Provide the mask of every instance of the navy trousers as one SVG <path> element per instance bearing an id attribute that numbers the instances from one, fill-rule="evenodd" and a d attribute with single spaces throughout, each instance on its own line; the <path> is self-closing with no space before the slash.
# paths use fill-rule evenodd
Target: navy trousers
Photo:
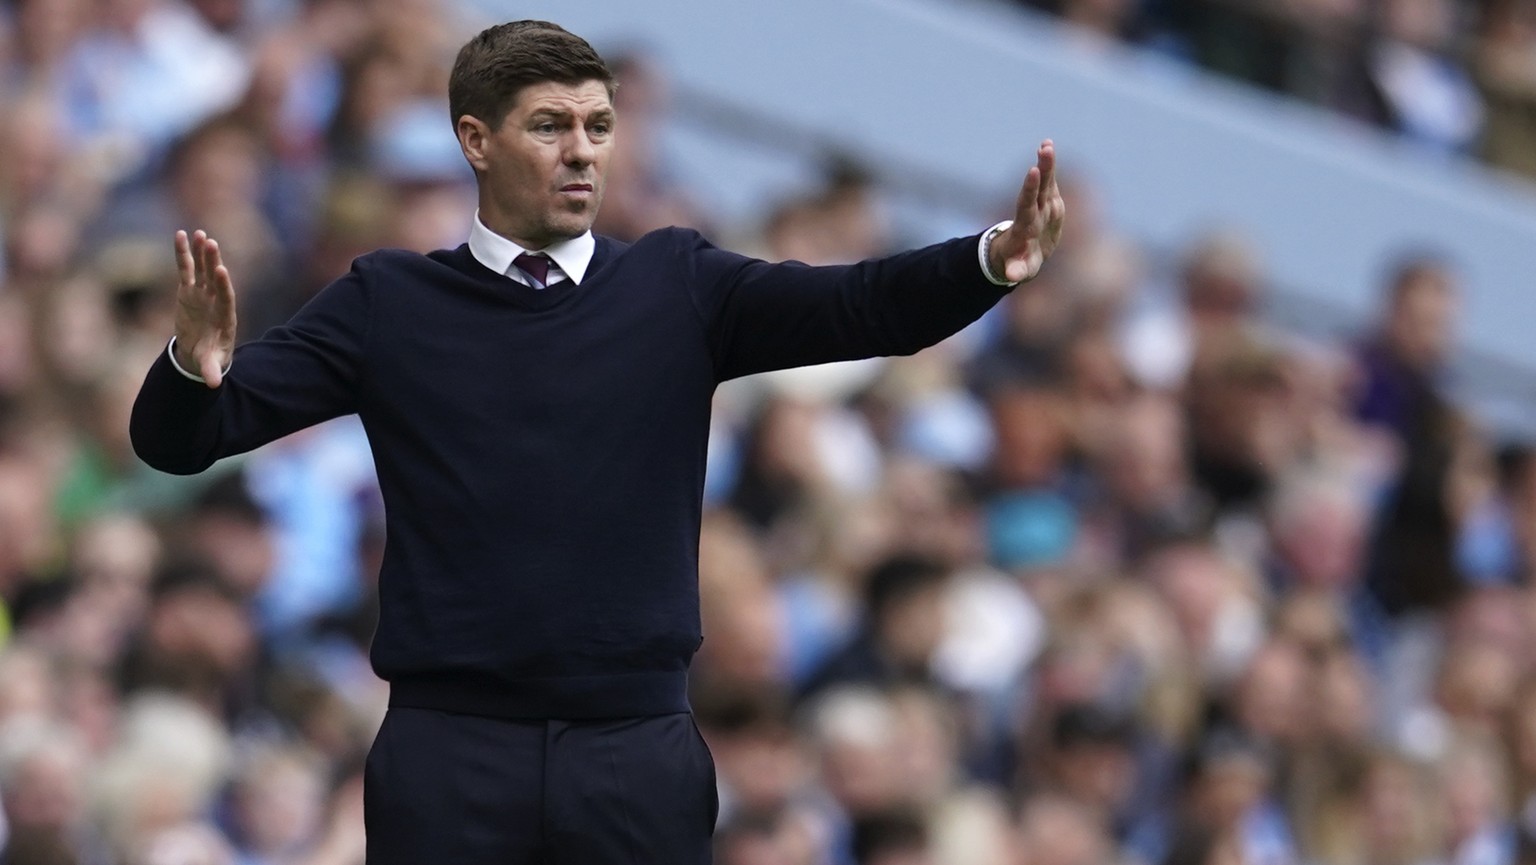
<path id="1" fill-rule="evenodd" d="M 586 721 L 514 721 L 414 708 L 391 708 L 368 755 L 364 783 L 368 865 L 709 865 L 711 838 L 718 807 L 713 761 L 689 713 L 627 719 Z"/>

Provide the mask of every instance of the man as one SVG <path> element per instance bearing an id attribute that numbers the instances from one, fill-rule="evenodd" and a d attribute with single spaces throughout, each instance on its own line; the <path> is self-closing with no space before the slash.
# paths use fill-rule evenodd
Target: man
<path id="1" fill-rule="evenodd" d="M 385 250 L 361 257 L 284 326 L 235 351 L 234 292 L 216 242 L 200 232 L 175 238 L 181 273 L 175 338 L 147 375 L 131 424 L 138 454 L 161 470 L 190 473 L 324 419 L 356 411 L 368 429 L 389 523 L 372 664 L 391 685 L 391 708 L 368 759 L 366 809 L 370 864 L 707 863 L 715 803 L 712 762 L 688 711 L 684 676 L 700 640 L 697 563 L 705 448 L 712 390 L 722 380 L 770 369 L 919 350 L 972 322 L 1016 284 L 1034 276 L 1058 242 L 1064 217 L 1050 141 L 1043 144 L 1020 192 L 1016 219 L 983 234 L 859 265 L 820 268 L 755 261 L 714 248 L 692 230 L 657 230 L 628 245 L 591 233 L 617 128 L 609 69 L 584 40 L 546 22 L 522 21 L 489 28 L 461 49 L 450 80 L 450 108 L 462 150 L 477 175 L 480 211 L 467 244 L 426 256 Z"/>
<path id="2" fill-rule="evenodd" d="M 1355 417 L 1365 424 L 1383 428 L 1408 445 L 1432 431 L 1435 416 L 1443 407 L 1442 382 L 1453 348 L 1460 295 L 1455 274 L 1448 263 L 1429 257 L 1416 257 L 1400 263 L 1386 282 L 1386 307 L 1380 329 L 1356 350 L 1359 382 L 1355 406 Z"/>
<path id="3" fill-rule="evenodd" d="M 852 639 L 826 660 L 803 687 L 801 696 L 807 699 L 838 685 L 857 684 L 889 686 L 907 682 L 935 685 L 931 664 L 944 634 L 949 568 L 938 560 L 899 553 L 878 563 L 863 580 L 864 621 Z"/>

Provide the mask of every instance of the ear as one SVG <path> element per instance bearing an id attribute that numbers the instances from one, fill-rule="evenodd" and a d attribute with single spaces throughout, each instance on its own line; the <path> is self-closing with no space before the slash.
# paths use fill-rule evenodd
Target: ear
<path id="1" fill-rule="evenodd" d="M 465 114 L 458 119 L 455 130 L 464 156 L 476 173 L 483 173 L 486 169 L 489 161 L 486 152 L 491 133 L 488 126 L 478 118 Z"/>

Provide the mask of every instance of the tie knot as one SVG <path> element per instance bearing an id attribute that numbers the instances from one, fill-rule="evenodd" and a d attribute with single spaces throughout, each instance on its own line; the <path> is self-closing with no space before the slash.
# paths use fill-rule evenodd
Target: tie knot
<path id="1" fill-rule="evenodd" d="M 537 287 L 543 288 L 547 283 L 548 272 L 550 267 L 550 260 L 545 256 L 541 254 L 524 253 L 517 256 L 514 260 L 514 264 L 537 283 Z"/>

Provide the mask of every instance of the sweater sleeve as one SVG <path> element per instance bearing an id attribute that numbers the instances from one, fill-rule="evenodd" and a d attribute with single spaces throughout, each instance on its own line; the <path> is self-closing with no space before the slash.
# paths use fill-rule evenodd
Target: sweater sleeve
<path id="1" fill-rule="evenodd" d="M 796 262 L 773 264 L 715 248 L 695 232 L 682 232 L 688 284 L 705 322 L 719 381 L 770 370 L 869 357 L 910 354 L 941 341 L 977 319 L 1011 289 L 991 283 L 982 271 L 977 253 L 979 234 L 852 265 L 814 267 Z"/>
<path id="2" fill-rule="evenodd" d="M 130 437 L 136 453 L 151 467 L 174 474 L 196 474 L 223 457 L 243 453 L 310 425 L 355 411 L 371 312 L 360 260 L 351 271 L 322 290 L 286 323 L 237 348 L 229 372 L 214 390 L 177 372 L 167 351 L 162 351 L 148 373 L 135 402 L 130 421 Z"/>

